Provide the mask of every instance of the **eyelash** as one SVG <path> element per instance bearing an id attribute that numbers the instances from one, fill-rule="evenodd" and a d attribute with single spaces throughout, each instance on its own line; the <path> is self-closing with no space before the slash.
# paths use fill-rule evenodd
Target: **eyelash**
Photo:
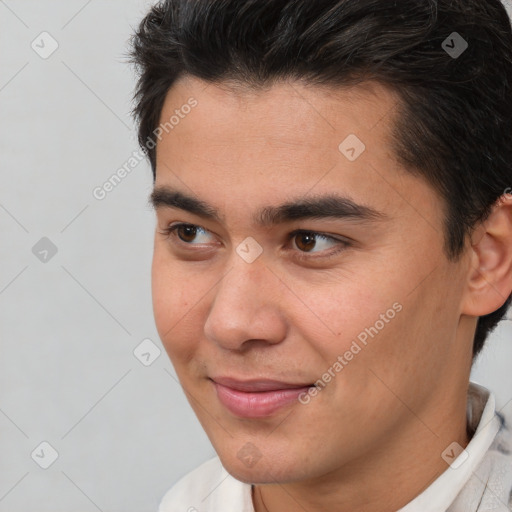
<path id="1" fill-rule="evenodd" d="M 341 246 L 332 250 L 329 254 L 319 256 L 315 255 L 312 256 L 307 252 L 299 250 L 295 257 L 301 260 L 310 260 L 320 258 L 325 259 L 332 258 L 353 245 L 347 240 L 342 240 L 324 233 L 308 230 L 303 230 L 299 229 L 292 232 L 287 236 L 287 242 L 289 242 L 298 235 L 305 234 L 313 235 L 314 237 L 336 242 Z M 171 225 L 161 231 L 161 234 L 165 235 L 167 239 L 177 236 L 176 231 L 182 227 L 191 227 L 198 228 L 206 232 L 210 232 L 206 229 L 197 225 L 186 223 L 176 223 L 178 224 Z M 186 245 L 192 245 L 178 238 L 179 242 Z"/>

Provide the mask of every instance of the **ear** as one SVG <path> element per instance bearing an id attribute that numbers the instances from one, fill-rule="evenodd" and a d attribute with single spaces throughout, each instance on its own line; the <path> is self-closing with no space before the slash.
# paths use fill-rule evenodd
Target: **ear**
<path id="1" fill-rule="evenodd" d="M 462 313 L 472 316 L 482 316 L 494 312 L 502 306 L 512 292 L 512 189 L 507 189 L 506 193 L 496 202 L 488 218 L 477 226 L 471 237 L 471 266 L 469 270 L 466 293 L 462 305 Z"/>

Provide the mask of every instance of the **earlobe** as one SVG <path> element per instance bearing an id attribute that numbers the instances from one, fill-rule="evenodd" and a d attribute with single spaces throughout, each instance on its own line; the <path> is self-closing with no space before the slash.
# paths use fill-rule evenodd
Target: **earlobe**
<path id="1" fill-rule="evenodd" d="M 471 266 L 468 272 L 467 288 L 462 313 L 473 316 L 482 316 L 494 312 L 502 306 L 512 292 L 512 194 L 504 194 L 495 204 L 489 217 L 477 226 L 471 237 Z"/>

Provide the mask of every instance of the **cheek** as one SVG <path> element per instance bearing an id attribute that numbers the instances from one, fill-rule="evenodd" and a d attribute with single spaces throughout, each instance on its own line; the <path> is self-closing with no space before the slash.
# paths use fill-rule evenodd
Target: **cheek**
<path id="1" fill-rule="evenodd" d="M 392 287 L 377 287 L 375 281 L 367 274 L 360 274 L 357 278 L 325 276 L 325 282 L 319 283 L 303 283 L 300 287 L 295 283 L 292 288 L 296 296 L 301 298 L 306 307 L 297 301 L 297 312 L 302 313 L 297 319 L 298 324 L 316 333 L 314 337 L 318 338 L 320 333 L 334 340 L 328 345 L 337 350 L 342 350 L 368 328 L 379 322 L 379 328 L 381 322 L 380 315 L 384 315 L 390 324 L 396 315 L 396 310 L 392 306 L 397 302 L 398 295 Z"/>
<path id="2" fill-rule="evenodd" d="M 199 310 L 200 302 L 206 291 L 197 281 L 199 280 L 194 273 L 188 273 L 185 279 L 183 272 L 177 264 L 169 263 L 170 259 L 160 254 L 161 250 L 155 252 L 152 267 L 152 296 L 155 324 L 161 340 L 173 363 L 180 357 L 186 357 L 194 348 L 193 340 L 200 340 L 199 323 L 192 320 Z"/>
<path id="3" fill-rule="evenodd" d="M 432 275 L 430 281 L 426 281 L 412 292 L 400 294 L 399 299 L 403 309 L 374 337 L 368 339 L 368 343 L 358 360 L 362 366 L 371 369 L 370 380 L 375 391 L 384 400 L 392 399 L 390 389 L 410 405 L 420 400 L 429 389 L 434 389 L 438 382 L 442 381 L 442 375 L 446 370 L 446 366 L 451 359 L 450 354 L 457 324 L 456 304 L 457 300 L 456 294 L 445 290 L 442 285 L 450 278 L 440 272 L 438 276 Z"/>
<path id="4" fill-rule="evenodd" d="M 341 372 L 353 386 L 358 379 L 363 382 L 369 378 L 368 368 L 373 368 L 379 374 L 391 373 L 392 378 L 405 378 L 411 372 L 418 371 L 419 364 L 423 368 L 431 368 L 439 356 L 439 351 L 429 346 L 428 339 L 439 326 L 433 319 L 436 302 L 435 290 L 425 284 L 411 293 L 418 278 L 417 271 L 412 272 L 404 265 L 391 265 L 386 268 L 380 265 L 378 274 L 363 271 L 341 276 L 326 275 L 324 282 L 303 283 L 300 288 L 294 287 L 296 295 L 303 298 L 310 310 L 301 310 L 302 314 L 294 317 L 304 337 L 314 344 L 314 348 L 328 368 L 334 364 L 339 356 L 345 356 Z"/>

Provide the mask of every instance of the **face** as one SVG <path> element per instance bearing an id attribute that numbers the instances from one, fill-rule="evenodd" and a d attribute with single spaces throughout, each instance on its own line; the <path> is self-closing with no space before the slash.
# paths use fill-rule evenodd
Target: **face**
<path id="1" fill-rule="evenodd" d="M 168 94 L 161 115 L 162 124 L 177 116 L 158 142 L 154 201 L 157 215 L 152 272 L 153 305 L 157 329 L 193 409 L 227 470 L 240 480 L 254 483 L 303 481 L 344 469 L 394 442 L 393 432 L 424 429 L 418 418 L 429 418 L 431 427 L 441 423 L 433 397 L 446 396 L 467 370 L 469 347 L 460 332 L 460 307 L 468 266 L 464 258 L 455 265 L 443 253 L 442 201 L 428 185 L 399 166 L 391 150 L 391 129 L 398 97 L 375 83 L 334 91 L 284 82 L 260 92 L 235 90 L 187 78 L 175 84 Z"/>

